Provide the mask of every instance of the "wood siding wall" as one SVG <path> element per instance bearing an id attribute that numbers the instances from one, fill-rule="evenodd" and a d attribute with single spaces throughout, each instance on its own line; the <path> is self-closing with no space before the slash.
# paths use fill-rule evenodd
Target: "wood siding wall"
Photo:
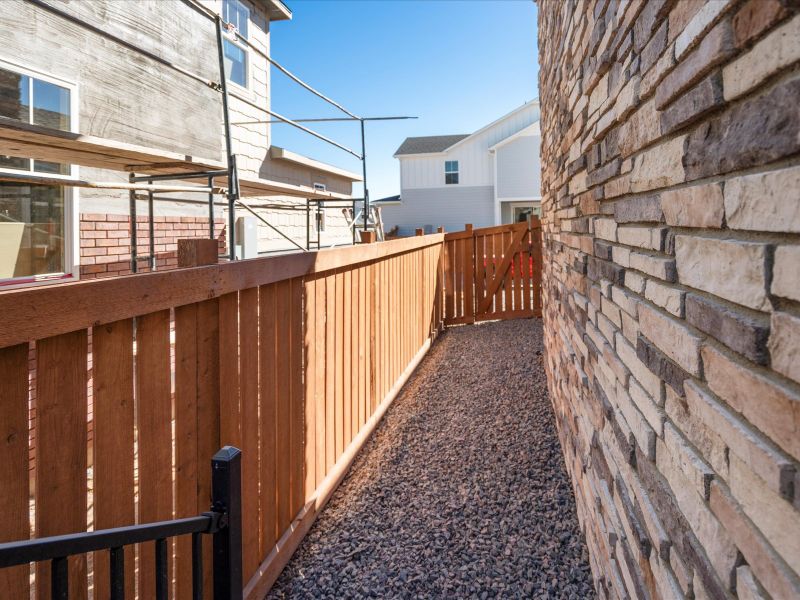
<path id="1" fill-rule="evenodd" d="M 0 388 L 0 500 L 12 513 L 0 530 L 0 542 L 188 516 L 208 510 L 210 499 L 210 458 L 221 445 L 235 445 L 243 450 L 243 555 L 248 597 L 262 597 L 344 474 L 354 456 L 442 325 L 441 262 L 442 234 L 371 245 L 0 293 Z M 87 598 L 91 580 L 96 582 L 95 597 L 107 596 L 107 558 L 99 553 L 91 563 L 84 556 L 70 559 L 72 598 Z M 137 584 L 139 597 L 150 597 L 154 583 L 152 547 L 127 548 L 129 597 Z M 32 580 L 41 599 L 48 595 L 47 566 L 39 566 L 33 580 L 27 568 L 0 570 L 0 582 L 11 597 L 27 597 Z M 177 598 L 189 598 L 191 579 L 191 540 L 178 538 L 169 564 Z M 29 422 L 29 376 L 35 392 L 36 419 Z M 33 472 L 29 473 L 29 444 L 34 432 L 37 441 Z M 36 371 L 31 374 L 28 361 L 31 348 L 36 357 Z M 211 562 L 209 542 L 204 562 L 208 580 Z M 90 389 L 94 403 L 90 424 L 87 399 Z M 138 555 L 138 582 L 134 582 L 134 557 Z"/>

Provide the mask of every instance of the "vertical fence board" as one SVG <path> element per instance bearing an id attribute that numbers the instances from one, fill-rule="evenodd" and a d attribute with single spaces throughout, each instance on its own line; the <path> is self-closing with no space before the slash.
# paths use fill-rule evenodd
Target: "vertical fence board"
<path id="1" fill-rule="evenodd" d="M 316 472 L 316 485 L 320 486 L 327 472 L 326 459 L 326 378 L 325 370 L 327 353 L 326 348 L 326 309 L 327 305 L 326 286 L 326 279 L 318 276 L 315 282 L 315 362 L 313 374 L 315 382 L 316 428 L 315 436 Z M 312 372 L 306 374 L 312 377 Z"/>
<path id="2" fill-rule="evenodd" d="M 291 521 L 291 491 L 290 482 L 291 460 L 291 394 L 289 372 L 291 365 L 291 281 L 287 280 L 278 283 L 276 289 L 276 326 L 277 352 L 276 363 L 277 395 L 276 428 L 276 470 L 278 535 L 288 527 Z"/>
<path id="3" fill-rule="evenodd" d="M 541 223 L 539 219 L 534 219 L 532 225 L 532 244 L 533 260 L 535 272 L 533 277 L 534 281 L 533 287 L 534 293 L 534 311 L 537 316 L 541 316 L 542 309 L 541 292 L 542 262 L 542 234 Z"/>
<path id="4" fill-rule="evenodd" d="M 277 497 L 277 388 L 276 366 L 277 350 L 276 341 L 277 337 L 276 292 L 277 284 L 261 286 L 259 293 L 260 326 L 259 330 L 260 346 L 260 410 L 259 414 L 260 442 L 260 479 L 261 483 L 260 506 L 262 535 L 261 556 L 266 556 L 273 548 L 278 538 Z"/>
<path id="5" fill-rule="evenodd" d="M 464 240 L 465 247 L 464 280 L 465 291 L 464 310 L 464 316 L 468 322 L 474 321 L 474 315 L 475 311 L 474 302 L 474 278 L 475 247 L 474 236 Z"/>
<path id="6" fill-rule="evenodd" d="M 136 367 L 135 371 L 138 443 L 138 472 L 139 494 L 138 513 L 140 524 L 172 518 L 172 452 L 170 356 L 170 310 L 165 310 L 136 318 Z M 154 548 L 152 544 L 139 544 L 139 587 L 141 595 L 155 591 Z M 195 471 L 178 470 L 177 477 L 192 476 Z M 193 422 L 184 430 L 194 432 Z M 195 514 L 193 509 L 184 516 Z"/>
<path id="7" fill-rule="evenodd" d="M 367 342 L 369 334 L 368 325 L 369 313 L 371 309 L 368 299 L 368 276 L 365 267 L 357 269 L 360 283 L 359 292 L 359 338 L 358 361 L 359 397 L 362 411 L 366 420 L 372 415 L 368 387 L 368 363 Z"/>
<path id="8" fill-rule="evenodd" d="M 351 295 L 352 303 L 348 310 L 351 314 L 350 323 L 350 333 L 351 341 L 349 349 L 349 360 L 350 370 L 349 374 L 351 394 L 351 423 L 350 427 L 352 436 L 356 436 L 362 423 L 363 413 L 361 406 L 361 398 L 358 373 L 358 351 L 360 344 L 359 321 L 360 301 L 360 282 L 358 270 L 353 270 L 351 277 Z"/>
<path id="9" fill-rule="evenodd" d="M 337 272 L 335 276 L 336 285 L 335 312 L 334 318 L 335 330 L 335 349 L 334 353 L 335 365 L 335 449 L 335 461 L 341 456 L 344 446 L 344 381 L 343 363 L 344 345 L 344 276 L 343 272 Z"/>
<path id="10" fill-rule="evenodd" d="M 373 264 L 368 264 L 365 269 L 366 278 L 366 295 L 365 304 L 370 317 L 367 321 L 367 337 L 365 343 L 368 352 L 367 361 L 369 367 L 366 374 L 367 379 L 366 386 L 367 402 L 369 402 L 372 408 L 370 415 L 374 413 L 380 401 L 377 395 L 375 385 L 376 360 L 375 353 L 375 342 L 376 320 L 378 317 L 375 301 L 375 273 Z"/>
<path id="11" fill-rule="evenodd" d="M 353 432 L 352 427 L 353 389 L 352 382 L 353 366 L 351 360 L 351 349 L 353 345 L 352 324 L 354 311 L 353 300 L 353 271 L 348 270 L 343 273 L 343 339 L 341 348 L 343 365 L 343 446 L 347 447 L 351 441 Z M 358 343 L 357 337 L 354 342 Z"/>
<path id="12" fill-rule="evenodd" d="M 197 387 L 198 383 L 197 368 L 197 304 L 175 307 L 175 482 L 175 518 L 189 517 L 197 513 L 198 444 L 197 435 Z M 175 574 L 177 583 L 177 596 L 180 600 L 191 598 L 191 541 L 186 535 L 176 540 Z"/>
<path id="13" fill-rule="evenodd" d="M 328 473 L 335 463 L 336 450 L 335 441 L 335 380 L 336 364 L 335 360 L 336 342 L 335 318 L 336 310 L 336 281 L 334 275 L 327 275 L 326 280 L 326 316 L 325 389 L 325 472 Z"/>
<path id="14" fill-rule="evenodd" d="M 288 374 L 288 381 L 291 392 L 290 403 L 290 451 L 291 462 L 290 481 L 290 518 L 294 518 L 302 508 L 304 504 L 304 396 L 302 364 L 303 360 L 303 316 L 302 301 L 303 287 L 301 278 L 295 278 L 290 281 L 290 292 L 289 301 L 291 325 L 290 338 L 291 342 L 290 357 L 290 366 Z"/>
<path id="15" fill-rule="evenodd" d="M 197 312 L 197 357 L 198 361 L 197 408 L 197 452 L 198 476 L 196 513 L 208 510 L 211 504 L 211 476 L 210 461 L 220 446 L 220 423 L 219 400 L 220 396 L 219 361 L 219 308 L 218 299 L 211 299 L 198 303 Z M 205 543 L 203 547 L 204 575 L 204 596 L 210 599 L 213 585 L 211 565 L 213 557 L 211 543 Z"/>
<path id="16" fill-rule="evenodd" d="M 317 448 L 316 381 L 316 350 L 315 346 L 317 326 L 316 317 L 316 283 L 314 279 L 307 278 L 304 282 L 304 318 L 305 326 L 304 337 L 305 411 L 305 469 L 304 500 L 308 500 L 312 496 L 317 484 L 317 467 L 316 452 Z"/>
<path id="17" fill-rule="evenodd" d="M 133 323 L 132 318 L 94 327 L 92 337 L 93 359 L 93 501 L 95 530 L 129 525 L 135 522 L 134 481 L 134 388 Z M 93 554 L 93 581 L 95 598 L 106 598 L 109 594 L 109 556 L 107 551 L 100 551 Z M 125 589 L 127 597 L 134 597 L 134 547 L 126 547 L 125 552 Z M 166 464 L 171 467 L 171 455 Z"/>
<path id="18" fill-rule="evenodd" d="M 232 445 L 241 449 L 241 432 L 239 342 L 239 296 L 238 292 L 222 295 L 218 300 L 219 314 L 219 359 L 220 445 Z"/>
<path id="19" fill-rule="evenodd" d="M 87 364 L 88 338 L 86 329 L 38 340 L 36 345 L 37 375 L 36 420 L 37 435 L 36 460 L 36 536 L 41 537 L 85 531 L 87 524 Z M 87 597 L 87 573 L 85 555 L 69 558 L 69 578 L 70 598 L 79 600 Z M 37 563 L 36 574 L 37 595 L 42 600 L 50 597 L 50 569 L 48 563 Z"/>
<path id="20" fill-rule="evenodd" d="M 248 288 L 239 292 L 240 350 L 240 391 L 242 470 L 243 573 L 246 580 L 254 573 L 261 559 L 259 551 L 260 538 L 259 505 L 259 482 L 260 478 L 259 457 L 259 425 L 257 417 L 259 409 L 259 288 Z"/>
<path id="21" fill-rule="evenodd" d="M 455 240 L 445 242 L 445 293 L 446 297 L 445 304 L 445 319 L 451 319 L 455 318 L 455 307 L 454 290 L 456 274 L 455 261 Z"/>
<path id="22" fill-rule="evenodd" d="M 0 350 L 0 441 L 0 504 L 6 512 L 5 524 L 0 530 L 0 543 L 30 538 L 29 489 L 28 428 L 28 366 L 29 345 L 25 343 Z M 27 564 L 12 568 L 0 569 L 0 589 L 7 593 L 9 598 L 27 598 L 29 594 L 29 569 Z"/>

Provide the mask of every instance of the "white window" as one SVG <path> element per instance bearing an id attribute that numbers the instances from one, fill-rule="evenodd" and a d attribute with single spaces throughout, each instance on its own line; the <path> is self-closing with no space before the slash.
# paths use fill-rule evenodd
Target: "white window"
<path id="1" fill-rule="evenodd" d="M 0 287 L 53 279 L 72 275 L 77 252 L 73 245 L 76 217 L 74 213 L 73 188 L 59 185 L 0 181 Z M 75 85 L 0 61 L 0 116 L 31 124 L 67 131 L 77 131 L 77 102 Z M 0 156 L 0 173 L 45 176 L 49 179 L 67 179 L 77 174 L 71 165 L 12 156 Z"/>
<path id="2" fill-rule="evenodd" d="M 223 41 L 223 47 L 226 76 L 229 81 L 245 88 L 249 88 L 249 54 L 247 45 L 242 43 L 240 39 L 248 39 L 248 35 L 250 11 L 240 0 L 223 0 L 222 7 L 222 19 L 233 28 Z"/>
<path id="3" fill-rule="evenodd" d="M 313 186 L 315 191 L 321 192 L 325 192 L 327 191 L 326 186 L 326 184 L 318 183 L 314 183 Z"/>
<path id="4" fill-rule="evenodd" d="M 445 184 L 459 184 L 459 168 L 458 161 L 445 161 Z"/>

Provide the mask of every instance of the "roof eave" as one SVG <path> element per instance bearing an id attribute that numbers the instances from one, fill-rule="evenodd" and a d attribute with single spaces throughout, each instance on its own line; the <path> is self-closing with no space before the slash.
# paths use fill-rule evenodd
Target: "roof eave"
<path id="1" fill-rule="evenodd" d="M 392 156 L 395 158 L 412 157 L 427 157 L 442 156 L 446 154 L 450 147 L 449 147 L 443 151 L 436 152 L 418 153 L 404 153 L 400 154 L 396 153 Z"/>
<path id="2" fill-rule="evenodd" d="M 292 12 L 287 5 L 280 0 L 261 0 L 266 7 L 270 22 L 275 21 L 292 20 Z"/>
<path id="3" fill-rule="evenodd" d="M 362 176 L 356 173 L 299 154 L 278 146 L 270 146 L 269 154 L 271 159 L 282 160 L 297 164 L 325 173 L 346 179 L 352 182 L 359 182 L 363 180 Z"/>

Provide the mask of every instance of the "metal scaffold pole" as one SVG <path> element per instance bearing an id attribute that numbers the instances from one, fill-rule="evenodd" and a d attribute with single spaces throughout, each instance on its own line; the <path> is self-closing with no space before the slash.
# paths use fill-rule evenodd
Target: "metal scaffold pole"
<path id="1" fill-rule="evenodd" d="M 232 262 L 236 259 L 234 222 L 235 218 L 235 203 L 239 196 L 238 178 L 235 157 L 232 150 L 231 127 L 228 100 L 227 78 L 225 73 L 222 22 L 220 15 L 215 16 L 216 27 L 220 78 L 220 83 L 223 105 L 224 128 L 227 158 L 228 176 L 227 196 L 228 202 L 228 232 L 229 258 Z"/>
<path id="2" fill-rule="evenodd" d="M 361 154 L 362 166 L 364 206 L 363 209 L 363 227 L 364 231 L 367 231 L 369 210 L 369 197 L 367 185 L 366 147 L 365 140 L 365 123 L 364 119 L 360 119 L 361 143 Z"/>

